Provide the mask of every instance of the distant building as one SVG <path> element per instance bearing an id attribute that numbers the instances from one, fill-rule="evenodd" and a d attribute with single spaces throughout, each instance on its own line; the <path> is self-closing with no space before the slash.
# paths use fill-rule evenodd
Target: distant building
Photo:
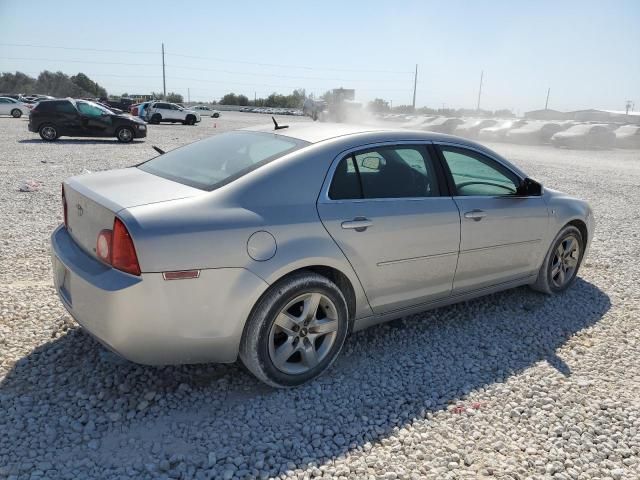
<path id="1" fill-rule="evenodd" d="M 525 112 L 524 116 L 526 119 L 537 120 L 565 120 L 570 119 L 569 114 L 562 112 L 550 109 L 542 109 L 526 112 Z"/>

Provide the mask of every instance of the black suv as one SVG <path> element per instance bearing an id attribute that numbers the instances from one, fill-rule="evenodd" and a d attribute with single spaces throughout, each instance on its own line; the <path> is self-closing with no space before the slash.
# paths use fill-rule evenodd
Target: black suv
<path id="1" fill-rule="evenodd" d="M 59 100 L 48 100 L 39 102 L 30 112 L 28 127 L 29 131 L 39 133 L 42 139 L 48 141 L 53 141 L 61 136 L 84 137 L 116 137 L 120 142 L 129 143 L 135 138 L 147 137 L 147 126 L 141 119 L 127 115 L 117 114 L 106 108 L 89 101 L 69 99 L 61 99 Z"/>

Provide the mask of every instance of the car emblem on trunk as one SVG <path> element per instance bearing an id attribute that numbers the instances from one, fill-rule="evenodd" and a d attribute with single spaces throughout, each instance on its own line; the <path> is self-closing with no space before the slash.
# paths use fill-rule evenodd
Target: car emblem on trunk
<path id="1" fill-rule="evenodd" d="M 82 216 L 84 211 L 83 210 L 82 206 L 79 204 L 76 205 L 77 211 L 78 216 Z"/>

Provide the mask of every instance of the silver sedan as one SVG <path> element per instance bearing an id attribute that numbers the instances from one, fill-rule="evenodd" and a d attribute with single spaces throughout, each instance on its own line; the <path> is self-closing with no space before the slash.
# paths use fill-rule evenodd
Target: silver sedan
<path id="1" fill-rule="evenodd" d="M 363 129 L 346 125 L 298 124 L 287 129 L 257 128 L 218 135 L 158 156 L 135 167 L 72 177 L 63 183 L 64 223 L 51 234 L 55 285 L 64 305 L 76 321 L 107 347 L 132 361 L 147 364 L 233 362 L 239 357 L 260 380 L 277 387 L 296 386 L 319 375 L 335 361 L 349 332 L 392 319 L 525 284 L 549 294 L 562 292 L 573 283 L 593 235 L 594 220 L 588 203 L 542 186 L 499 155 L 474 142 L 441 134 L 388 129 Z"/>

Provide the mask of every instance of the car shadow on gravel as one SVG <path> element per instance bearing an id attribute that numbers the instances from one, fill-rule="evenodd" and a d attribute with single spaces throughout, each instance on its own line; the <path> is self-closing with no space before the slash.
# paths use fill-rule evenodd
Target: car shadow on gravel
<path id="1" fill-rule="evenodd" d="M 238 364 L 153 367 L 136 365 L 119 359 L 66 319 L 56 337 L 18 361 L 0 384 L 0 429 L 5 440 L 0 439 L 0 450 L 18 452 L 4 458 L 12 473 L 35 463 L 26 456 L 28 451 L 46 452 L 53 467 L 73 463 L 77 475 L 106 476 L 126 474 L 139 477 L 217 478 L 275 476 L 291 470 L 330 464 L 332 460 L 381 440 L 417 420 L 433 418 L 433 413 L 465 414 L 466 409 L 492 409 L 491 401 L 471 406 L 468 394 L 504 381 L 543 361 L 570 378 L 572 368 L 555 354 L 559 348 L 580 341 L 582 331 L 598 322 L 610 308 L 610 298 L 595 285 L 579 279 L 570 290 L 558 296 L 544 296 L 523 287 L 424 313 L 356 333 L 348 339 L 342 356 L 324 376 L 308 385 L 288 390 L 274 390 L 261 384 Z"/>

